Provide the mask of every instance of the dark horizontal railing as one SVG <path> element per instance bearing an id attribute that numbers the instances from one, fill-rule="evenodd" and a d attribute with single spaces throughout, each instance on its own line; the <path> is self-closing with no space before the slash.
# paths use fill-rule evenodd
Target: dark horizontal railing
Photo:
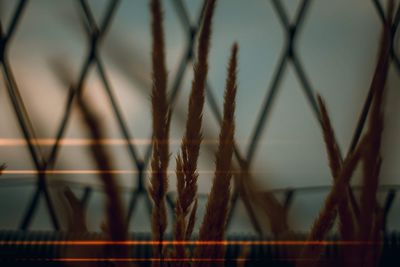
<path id="1" fill-rule="evenodd" d="M 99 233 L 70 234 L 59 232 L 33 232 L 11 231 L 0 231 L 0 262 L 9 266 L 63 266 L 56 260 L 69 258 L 82 259 L 94 259 L 98 257 L 95 253 L 89 254 L 93 250 L 103 246 L 88 244 L 66 244 L 59 241 L 106 241 L 105 237 Z M 245 261 L 247 266 L 266 266 L 293 267 L 296 256 L 300 251 L 306 238 L 305 234 L 298 234 L 286 242 L 277 243 L 272 239 L 268 238 L 260 239 L 253 236 L 230 236 L 224 246 L 226 250 L 225 258 L 227 266 L 237 266 L 238 261 Z M 129 260 L 136 260 L 144 266 L 150 266 L 152 251 L 151 236 L 147 234 L 132 234 L 130 240 L 135 242 L 126 243 L 130 251 Z M 321 260 L 324 266 L 342 266 L 340 254 L 342 250 L 364 246 L 379 246 L 375 244 L 366 244 L 356 243 L 350 244 L 340 243 L 335 237 L 327 238 L 327 242 L 321 245 L 325 247 Z M 380 266 L 399 266 L 400 262 L 398 255 L 400 248 L 400 236 L 397 232 L 385 235 L 382 244 L 378 244 L 381 248 L 381 255 Z M 80 252 L 77 256 L 67 250 L 74 246 L 75 252 L 77 248 Z M 121 244 L 107 244 L 105 249 L 116 248 Z M 190 252 L 193 248 L 194 244 L 190 243 L 186 247 Z M 353 261 L 355 267 L 361 259 L 355 259 Z M 81 252 L 88 251 L 87 255 Z M 167 236 L 166 243 L 170 240 Z"/>

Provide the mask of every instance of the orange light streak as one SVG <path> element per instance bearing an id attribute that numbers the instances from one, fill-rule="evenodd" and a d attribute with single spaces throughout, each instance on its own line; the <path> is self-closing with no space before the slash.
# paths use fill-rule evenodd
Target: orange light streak
<path id="1" fill-rule="evenodd" d="M 166 262 L 223 262 L 227 261 L 227 259 L 221 258 L 214 258 L 216 259 L 208 258 L 54 258 L 50 259 L 37 259 L 40 260 L 46 261 L 63 262 L 103 262 L 107 261 L 116 262 L 155 262 L 159 261 Z M 232 259 L 235 261 L 246 261 L 246 259 Z"/>
<path id="2" fill-rule="evenodd" d="M 64 138 L 60 140 L 59 145 L 64 146 L 80 146 L 103 145 L 110 145 L 108 146 L 117 145 L 126 145 L 129 143 L 135 145 L 147 145 L 151 144 L 152 140 L 147 138 L 148 139 L 132 139 L 128 141 L 126 139 L 110 138 L 97 139 L 83 138 Z M 27 145 L 26 139 L 20 138 L 0 138 L 0 146 L 23 146 Z M 31 139 L 30 141 L 32 145 L 39 146 L 52 146 L 56 143 L 56 139 L 52 138 L 39 138 L 37 139 Z M 206 139 L 202 140 L 202 144 L 218 144 L 218 139 Z M 180 145 L 182 139 L 169 139 L 168 142 L 173 145 Z"/>
<path id="3" fill-rule="evenodd" d="M 277 246 L 291 246 L 314 245 L 320 246 L 341 245 L 376 245 L 381 244 L 381 242 L 349 240 L 325 241 L 292 240 L 260 241 L 243 241 L 237 240 L 229 241 L 231 240 L 215 241 L 180 241 L 166 240 L 162 241 L 144 240 L 113 241 L 108 240 L 65 240 L 61 241 L 0 241 L 0 246 L 10 245 L 21 246 L 19 245 L 42 246 L 46 246 L 50 245 L 57 246 L 102 246 L 106 245 L 127 246 L 150 245 L 195 245 L 199 246 L 218 245 L 225 246 L 232 245 L 249 246 L 253 245 L 262 246 L 270 245 Z"/>

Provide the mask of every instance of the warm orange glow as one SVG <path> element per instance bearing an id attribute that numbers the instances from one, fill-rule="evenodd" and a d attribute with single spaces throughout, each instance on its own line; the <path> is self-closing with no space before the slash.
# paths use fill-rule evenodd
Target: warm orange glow
<path id="1" fill-rule="evenodd" d="M 54 258 L 50 259 L 41 259 L 44 261 L 67 262 L 101 262 L 105 261 L 118 262 L 154 262 L 158 261 L 167 262 L 223 262 L 227 261 L 227 259 L 219 258 L 211 259 L 213 258 Z M 246 261 L 246 259 L 234 259 L 234 261 Z"/>
<path id="2" fill-rule="evenodd" d="M 135 145 L 148 145 L 153 141 L 150 139 L 131 139 L 128 143 L 128 141 L 124 139 L 112 138 L 96 139 L 84 138 L 64 138 L 60 140 L 59 145 L 64 146 L 80 146 L 103 145 L 107 145 L 111 146 L 116 145 L 126 145 L 129 143 Z M 0 138 L 0 146 L 25 146 L 27 143 L 25 139 L 21 138 Z M 56 139 L 50 138 L 40 138 L 36 139 L 32 139 L 31 143 L 36 146 L 52 146 L 56 143 Z M 218 139 L 203 139 L 202 142 L 204 144 L 218 144 Z M 169 143 L 172 145 L 180 145 L 182 139 L 169 139 Z"/>
<path id="3" fill-rule="evenodd" d="M 341 240 L 333 241 L 318 241 L 296 240 L 256 241 L 243 241 L 237 240 L 231 241 L 227 240 L 219 241 L 157 241 L 148 240 L 146 241 L 140 240 L 117 241 L 103 240 L 64 240 L 62 241 L 0 241 L 0 246 L 9 245 L 17 245 L 15 246 L 23 245 L 40 246 L 53 245 L 62 246 L 66 245 L 71 246 L 93 246 L 114 245 L 125 246 L 148 245 L 194 245 L 198 246 L 213 245 L 218 245 L 225 246 L 232 245 L 249 246 L 253 245 L 262 246 L 270 245 L 281 246 L 291 246 L 314 245 L 320 246 L 341 245 L 376 245 L 381 243 L 370 241 L 345 241 Z"/>
<path id="4" fill-rule="evenodd" d="M 120 138 L 104 138 L 100 139 L 82 138 L 61 138 L 59 144 L 61 146 L 88 146 L 95 145 L 118 146 L 126 145 L 129 143 L 133 145 L 148 145 L 153 141 L 148 138 L 138 138 L 132 139 L 128 141 L 124 139 Z M 21 146 L 26 146 L 27 144 L 26 140 L 22 138 L 0 138 L 0 146 L 8 147 Z M 38 138 L 30 140 L 31 144 L 35 146 L 52 146 L 56 143 L 56 139 L 52 138 Z M 260 141 L 259 145 L 274 144 L 300 144 L 302 143 L 291 140 L 268 140 L 268 142 Z M 219 141 L 218 139 L 203 139 L 201 144 L 212 145 L 218 145 Z M 172 138 L 168 140 L 169 144 L 174 145 L 180 145 L 182 140 L 180 139 L 172 139 Z M 236 139 L 235 142 L 238 143 L 248 143 L 250 140 L 242 139 Z"/>
<path id="5" fill-rule="evenodd" d="M 16 175 L 24 175 L 45 174 L 59 175 L 66 174 L 72 175 L 75 174 L 87 174 L 85 175 L 94 174 L 105 174 L 103 173 L 112 174 L 133 174 L 138 173 L 138 171 L 132 170 L 106 170 L 86 169 L 79 170 L 79 169 L 64 170 L 60 169 L 56 170 L 46 170 L 40 171 L 32 169 L 26 170 L 6 170 L 8 169 L 2 171 L 3 174 Z"/>

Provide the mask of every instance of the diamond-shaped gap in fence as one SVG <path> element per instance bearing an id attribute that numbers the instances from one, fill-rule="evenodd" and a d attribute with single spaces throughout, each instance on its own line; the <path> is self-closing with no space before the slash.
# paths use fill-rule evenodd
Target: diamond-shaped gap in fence
<path id="1" fill-rule="evenodd" d="M 269 124 L 268 131 L 264 131 L 260 137 L 258 145 L 257 157 L 254 158 L 253 166 L 254 176 L 261 188 L 268 190 L 272 188 L 295 188 L 303 186 L 316 185 L 327 185 L 331 184 L 332 180 L 329 169 L 322 132 L 319 123 L 315 118 L 312 110 L 300 89 L 301 84 L 298 80 L 295 72 L 293 68 L 289 66 L 282 80 L 281 87 L 277 100 L 277 104 L 271 112 L 269 119 Z M 305 179 L 309 184 L 304 184 Z"/>
<path id="2" fill-rule="evenodd" d="M 6 172 L 2 174 L 1 178 L 8 179 L 22 178 L 20 175 L 7 173 L 9 170 L 26 169 L 35 170 L 35 165 L 32 159 L 26 144 L 24 137 L 17 119 L 9 96 L 6 87 L 3 74 L 0 74 L 0 120 L 3 125 L 7 125 L 7 127 L 0 127 L 0 153 L 7 156 L 1 159 L 1 164 L 7 164 Z M 25 175 L 23 178 L 33 177 L 31 175 Z M 34 183 L 33 179 L 32 183 Z"/>
<path id="3" fill-rule="evenodd" d="M 33 215 L 41 196 L 43 196 L 54 228 L 59 229 L 58 221 L 55 212 L 53 204 L 51 201 L 47 186 L 46 185 L 46 178 L 43 172 L 45 165 L 43 155 L 38 147 L 33 142 L 36 137 L 32 124 L 19 90 L 7 53 L 10 42 L 16 30 L 26 6 L 27 2 L 26 0 L 22 0 L 15 6 L 11 21 L 7 28 L 0 27 L 1 29 L 1 47 L 1 66 L 4 80 L 6 84 L 6 88 L 20 127 L 35 166 L 37 173 L 37 185 L 31 201 L 28 204 L 27 209 L 21 222 L 20 229 L 27 229 L 31 221 Z"/>
<path id="4" fill-rule="evenodd" d="M 127 125 L 135 132 L 135 137 L 141 142 L 137 147 L 139 152 L 143 155 L 148 152 L 152 132 L 151 125 L 151 90 L 152 86 L 151 79 L 151 35 L 150 22 L 145 24 L 142 21 L 147 20 L 150 12 L 148 2 L 144 2 L 136 3 L 128 1 L 123 1 L 121 7 L 121 12 L 114 22 L 115 26 L 109 31 L 109 37 L 105 40 L 103 52 L 105 65 L 119 70 L 122 75 L 120 77 L 129 85 L 125 91 L 131 95 L 130 101 L 135 103 L 128 103 L 127 99 L 119 98 L 123 113 L 131 109 L 133 111 L 125 116 Z M 169 84 L 173 84 L 181 56 L 183 58 L 184 42 L 186 37 L 180 28 L 180 23 L 175 13 L 171 1 L 165 1 L 164 8 L 165 41 L 166 59 Z M 117 81 L 114 74 L 110 78 L 115 86 L 114 86 L 117 97 L 122 88 L 118 88 Z"/>
<path id="5" fill-rule="evenodd" d="M 54 170 L 96 170 L 93 157 L 90 152 L 90 145 L 97 144 L 103 145 L 110 156 L 113 164 L 113 170 L 121 170 L 123 173 L 116 175 L 121 183 L 125 185 L 131 185 L 136 176 L 136 169 L 129 156 L 126 149 L 126 141 L 122 138 L 118 128 L 118 124 L 115 118 L 107 96 L 102 88 L 103 84 L 97 76 L 94 69 L 88 73 L 88 75 L 83 96 L 93 109 L 97 117 L 101 119 L 102 128 L 104 137 L 100 140 L 94 140 L 91 135 L 87 130 L 82 118 L 82 115 L 75 103 L 72 109 L 68 125 L 65 129 L 64 138 L 59 149 L 59 154 L 54 166 Z M 99 182 L 96 174 L 69 174 L 63 175 L 65 179 L 75 182 L 94 184 L 98 184 Z"/>
<path id="6" fill-rule="evenodd" d="M 260 136 L 263 131 L 273 104 L 275 100 L 277 92 L 280 90 L 280 85 L 281 79 L 287 69 L 289 63 L 293 67 L 301 84 L 300 89 L 302 89 L 318 120 L 319 117 L 319 112 L 315 100 L 313 90 L 294 49 L 295 45 L 295 41 L 298 33 L 307 13 L 309 6 L 309 0 L 304 0 L 299 3 L 300 7 L 293 22 L 289 19 L 285 8 L 281 2 L 274 0 L 272 4 L 276 11 L 279 20 L 281 21 L 283 30 L 286 34 L 286 44 L 282 52 L 281 57 L 277 66 L 272 80 L 262 106 L 251 137 L 250 142 L 251 142 L 247 150 L 246 157 L 247 161 L 251 162 L 255 155 L 256 149 Z"/>
<path id="7" fill-rule="evenodd" d="M 59 83 L 59 79 L 54 74 L 54 69 L 59 69 L 64 63 L 60 57 L 68 55 L 68 64 L 71 68 L 65 71 L 75 74 L 76 70 L 80 64 L 80 59 L 83 55 L 85 49 L 84 44 L 74 32 L 67 30 L 71 28 L 77 29 L 81 26 L 77 23 L 71 22 L 66 26 L 63 22 L 58 25 L 58 18 L 63 12 L 70 13 L 74 11 L 74 4 L 70 1 L 66 1 L 61 4 L 53 3 L 34 3 L 29 5 L 20 24 L 8 53 L 19 87 L 22 99 L 23 99 L 34 129 L 40 141 L 50 141 L 56 134 L 59 122 L 63 116 L 64 110 L 64 102 L 68 92 L 63 87 L 64 85 Z M 49 155 L 51 148 L 51 142 L 39 142 L 44 156 Z M 40 14 L 45 7 L 50 8 L 54 11 L 43 16 Z M 46 79 L 37 79 L 45 75 Z M 64 37 L 68 40 L 74 40 L 66 42 Z"/>
<path id="8" fill-rule="evenodd" d="M 338 142 L 344 153 L 350 145 L 358 119 L 371 83 L 371 79 L 376 63 L 377 52 L 379 48 L 379 39 L 381 35 L 381 24 L 372 5 L 363 5 L 360 9 L 357 1 L 349 1 L 346 8 L 334 1 L 323 0 L 314 2 L 313 7 L 305 22 L 304 29 L 299 37 L 297 47 L 301 61 L 312 79 L 315 90 L 322 95 L 325 100 L 335 131 Z M 336 19 L 341 16 L 340 20 Z"/>
<path id="9" fill-rule="evenodd" d="M 248 145 L 251 132 L 265 94 L 265 87 L 272 78 L 274 74 L 275 67 L 278 63 L 284 40 L 279 21 L 275 17 L 274 10 L 270 8 L 270 4 L 264 1 L 254 1 L 244 8 L 241 8 L 242 1 L 228 1 L 220 2 L 217 7 L 213 23 L 213 37 L 211 42 L 209 82 L 212 87 L 215 98 L 218 107 L 222 112 L 223 100 L 223 95 L 226 83 L 225 78 L 227 74 L 227 66 L 230 48 L 235 40 L 239 44 L 238 81 L 238 85 L 235 118 L 237 124 L 241 126 L 235 128 L 235 137 L 237 145 L 240 151 L 245 151 Z M 205 119 L 211 122 L 213 126 L 219 129 L 218 121 L 212 113 Z M 240 16 L 246 17 L 246 20 L 236 19 Z"/>

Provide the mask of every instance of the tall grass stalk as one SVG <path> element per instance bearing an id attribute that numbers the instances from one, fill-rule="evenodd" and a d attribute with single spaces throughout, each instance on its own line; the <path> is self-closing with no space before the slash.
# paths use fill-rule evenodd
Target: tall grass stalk
<path id="1" fill-rule="evenodd" d="M 310 241 L 322 241 L 332 227 L 337 214 L 337 206 L 344 200 L 347 193 L 346 187 L 347 188 L 354 171 L 360 159 L 361 155 L 360 148 L 364 142 L 364 139 L 358 148 L 344 160 L 340 174 L 334 182 L 333 186 L 326 199 L 323 207 L 313 224 L 308 239 Z M 304 248 L 297 263 L 297 267 L 316 266 L 323 252 L 323 247 L 316 245 L 306 245 Z M 304 261 L 301 259 L 307 259 Z"/>
<path id="2" fill-rule="evenodd" d="M 219 139 L 219 146 L 216 155 L 216 160 L 215 173 L 211 190 L 208 200 L 204 217 L 199 232 L 199 241 L 206 241 L 210 240 L 217 241 L 223 240 L 224 236 L 230 196 L 230 184 L 232 175 L 231 168 L 231 164 L 233 152 L 234 132 L 235 125 L 234 122 L 235 100 L 237 87 L 236 81 L 237 63 L 237 53 L 238 49 L 237 44 L 233 44 L 228 70 L 228 75 L 224 101 L 224 114 Z M 224 250 L 223 246 L 217 245 L 205 245 L 196 247 L 195 257 L 200 259 L 207 258 L 215 259 L 224 257 Z M 196 262 L 194 266 L 209 266 L 209 263 L 200 262 Z"/>
<path id="3" fill-rule="evenodd" d="M 177 241 L 189 239 L 193 230 L 197 205 L 195 204 L 197 196 L 197 181 L 198 177 L 197 168 L 197 162 L 199 155 L 202 138 L 202 120 L 205 97 L 205 91 L 208 69 L 208 56 L 210 48 L 211 32 L 212 21 L 216 3 L 216 0 L 208 0 L 205 7 L 204 15 L 198 41 L 197 60 L 194 66 L 194 75 L 188 107 L 188 114 L 184 136 L 181 143 L 181 150 L 176 160 L 177 189 L 178 195 L 175 211 L 176 215 L 176 222 L 174 232 L 174 237 Z M 181 258 L 187 257 L 184 248 L 182 245 L 175 245 L 175 256 Z"/>
<path id="4" fill-rule="evenodd" d="M 99 177 L 103 185 L 107 197 L 106 206 L 106 210 L 107 220 L 106 224 L 109 237 L 112 241 L 126 241 L 128 238 L 128 228 L 125 220 L 126 216 L 124 216 L 124 209 L 118 188 L 118 184 L 116 178 L 108 172 L 101 172 Z M 91 135 L 94 140 L 100 140 L 104 138 L 103 133 L 103 128 L 100 122 L 101 121 L 92 110 L 92 108 L 87 104 L 82 95 L 80 95 L 78 99 L 78 103 L 86 126 Z M 105 150 L 101 145 L 91 145 L 91 152 L 95 161 L 98 170 L 113 170 L 113 165 L 111 159 Z M 120 246 L 117 248 L 113 248 L 109 257 L 114 258 L 122 258 L 129 257 L 129 253 L 126 246 Z M 132 265 L 126 262 L 116 262 L 115 265 L 123 267 Z"/>
<path id="5" fill-rule="evenodd" d="M 379 177 L 382 160 L 380 154 L 382 132 L 383 130 L 383 105 L 385 88 L 390 65 L 390 56 L 392 41 L 391 27 L 393 19 L 393 14 L 395 5 L 393 0 L 389 0 L 387 21 L 384 25 L 378 60 L 372 81 L 370 89 L 373 94 L 372 104 L 369 116 L 368 127 L 366 135 L 368 141 L 364 149 L 362 158 L 363 162 L 363 185 L 360 198 L 361 210 L 361 224 L 358 238 L 362 241 L 373 241 L 379 243 L 381 236 L 379 233 L 382 229 L 377 229 L 381 220 L 378 211 L 381 209 L 377 203 L 376 195 L 379 183 Z M 358 256 L 368 256 L 364 258 L 364 266 L 375 266 L 378 262 L 378 256 L 379 250 L 369 246 L 362 246 Z"/>
<path id="6" fill-rule="evenodd" d="M 339 149 L 337 144 L 336 139 L 327 110 L 325 104 L 320 95 L 318 95 L 317 99 L 319 106 L 321 116 L 323 135 L 325 143 L 329 161 L 330 170 L 334 180 L 337 180 L 341 172 L 342 166 L 341 158 Z M 356 227 L 353 215 L 351 209 L 349 200 L 350 194 L 350 188 L 348 185 L 347 189 L 347 193 L 342 202 L 341 200 L 338 206 L 339 222 L 339 229 L 340 235 L 343 240 L 351 240 L 356 236 L 354 235 Z"/>
<path id="7" fill-rule="evenodd" d="M 308 240 L 315 241 L 323 240 L 333 224 L 338 208 L 346 202 L 346 193 L 353 170 L 360 159 L 362 160 L 363 172 L 363 186 L 360 201 L 361 210 L 360 208 L 361 223 L 358 228 L 355 237 L 362 241 L 376 241 L 379 236 L 379 231 L 376 227 L 380 224 L 376 214 L 378 209 L 376 195 L 379 179 L 379 172 L 381 164 L 380 151 L 381 138 L 383 127 L 383 116 L 382 111 L 383 103 L 383 96 L 389 67 L 391 38 L 390 27 L 391 22 L 384 26 L 382 40 L 377 65 L 373 77 L 370 90 L 373 94 L 372 106 L 370 112 L 368 129 L 361 142 L 353 153 L 346 158 L 342 166 L 339 177 L 335 179 L 334 184 L 325 202 L 325 205 L 314 223 Z M 320 246 L 309 245 L 305 247 L 302 253 L 301 258 L 297 263 L 297 266 L 316 266 L 323 250 Z M 364 267 L 371 264 L 370 260 L 378 258 L 374 251 L 366 250 L 371 246 L 361 246 L 361 248 L 355 256 L 361 259 L 369 259 L 364 261 Z M 329 135 L 329 128 L 326 114 L 324 129 L 325 135 Z M 319 98 L 322 114 L 323 116 L 324 110 L 323 101 Z M 334 162 L 330 165 L 337 169 L 337 163 Z M 393 1 L 390 2 L 389 9 L 393 8 Z M 373 256 L 368 257 L 364 257 L 369 254 Z M 302 261 L 305 257 L 308 261 Z M 389 15 L 389 21 L 391 21 L 391 16 Z M 377 262 L 372 264 L 373 267 Z"/>
<path id="8" fill-rule="evenodd" d="M 163 19 L 163 15 L 160 0 L 151 0 L 150 4 L 152 19 L 152 55 L 153 83 L 151 99 L 152 105 L 153 137 L 153 147 L 151 163 L 151 168 L 152 172 L 150 180 L 149 193 L 154 205 L 152 215 L 152 221 L 151 221 L 153 240 L 161 242 L 153 247 L 153 257 L 162 259 L 163 255 L 163 248 L 162 244 L 163 238 L 167 225 L 166 207 L 165 200 L 168 187 L 168 182 L 167 171 L 169 163 L 169 141 L 170 111 L 167 99 L 167 74 L 165 61 Z M 153 266 L 159 266 L 161 262 L 153 262 Z"/>

